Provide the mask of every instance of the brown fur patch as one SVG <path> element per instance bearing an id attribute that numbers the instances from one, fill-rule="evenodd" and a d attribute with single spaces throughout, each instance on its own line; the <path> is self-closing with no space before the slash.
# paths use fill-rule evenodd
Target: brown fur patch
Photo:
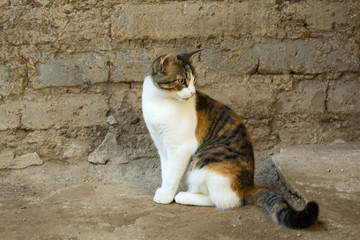
<path id="1" fill-rule="evenodd" d="M 229 113 L 232 117 L 236 123 L 237 124 L 244 124 L 242 118 L 238 115 L 232 110 L 230 110 Z M 252 146 L 252 141 L 249 133 L 246 127 L 245 130 L 247 139 L 250 143 Z"/>
<path id="2" fill-rule="evenodd" d="M 238 125 L 236 125 L 232 123 L 226 123 L 222 129 L 217 133 L 217 136 L 222 136 L 227 133 L 235 130 L 237 126 Z"/>
<path id="3" fill-rule="evenodd" d="M 177 60 L 177 56 L 176 52 L 171 52 L 173 53 L 170 53 L 161 58 L 160 64 L 162 71 L 163 72 L 167 74 L 173 74 L 178 72 L 181 65 L 179 61 Z"/>

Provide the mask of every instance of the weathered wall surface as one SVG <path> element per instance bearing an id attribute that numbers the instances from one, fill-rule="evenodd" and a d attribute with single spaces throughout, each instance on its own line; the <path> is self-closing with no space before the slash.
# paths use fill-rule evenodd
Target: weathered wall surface
<path id="1" fill-rule="evenodd" d="M 274 0 L 252 1 L 159 1 L 155 0 L 137 1 L 91 0 L 87 1 L 65 0 L 1 0 L 0 5 L 0 153 L 9 151 L 19 156 L 36 151 L 43 160 L 57 159 L 71 161 L 84 160 L 101 143 L 108 132 L 113 132 L 129 160 L 156 156 L 141 115 L 141 88 L 143 77 L 154 58 L 169 51 L 188 51 L 200 48 L 205 50 L 193 59 L 198 73 L 198 88 L 229 105 L 245 119 L 253 139 L 256 149 L 265 149 L 281 144 L 319 143 L 337 141 L 360 141 L 360 1 L 353 0 L 299 1 Z M 117 123 L 107 120 L 112 115 Z"/>

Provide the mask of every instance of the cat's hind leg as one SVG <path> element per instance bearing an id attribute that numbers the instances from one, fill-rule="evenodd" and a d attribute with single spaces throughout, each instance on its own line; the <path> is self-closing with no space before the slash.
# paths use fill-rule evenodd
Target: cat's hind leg
<path id="1" fill-rule="evenodd" d="M 189 192 L 182 192 L 178 193 L 175 197 L 175 201 L 180 204 L 188 205 L 205 206 L 215 206 L 221 209 L 228 209 L 238 207 L 243 203 L 236 193 L 232 188 L 231 175 L 227 175 L 216 172 L 206 168 L 199 170 L 194 170 L 189 174 L 188 178 Z"/>
<path id="2" fill-rule="evenodd" d="M 211 171 L 209 171 L 207 179 L 206 184 L 208 188 L 209 194 L 211 200 L 217 208 L 224 209 L 228 209 L 238 207 L 240 206 L 242 202 L 235 191 L 232 188 L 232 184 L 231 179 L 229 176 L 225 176 L 221 174 Z"/>
<path id="3" fill-rule="evenodd" d="M 175 202 L 184 205 L 204 206 L 214 206 L 214 204 L 211 200 L 209 196 L 210 195 L 205 195 L 201 193 L 182 192 L 179 192 L 175 197 Z"/>
<path id="4" fill-rule="evenodd" d="M 187 179 L 188 186 L 189 190 L 186 192 L 179 192 L 175 197 L 175 201 L 180 204 L 186 205 L 203 206 L 214 206 L 214 204 L 211 200 L 205 184 L 206 182 L 206 172 L 202 170 L 193 170 L 188 174 Z"/>

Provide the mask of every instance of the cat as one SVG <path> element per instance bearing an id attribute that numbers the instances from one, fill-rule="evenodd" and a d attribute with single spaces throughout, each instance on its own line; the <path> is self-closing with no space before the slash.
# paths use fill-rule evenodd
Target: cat
<path id="1" fill-rule="evenodd" d="M 190 57 L 202 50 L 192 52 L 179 54 L 173 52 L 160 56 L 154 60 L 144 80 L 142 96 L 142 107 L 144 120 L 160 156 L 162 185 L 156 191 L 153 200 L 157 203 L 168 204 L 174 201 L 179 204 L 201 206 L 214 206 L 221 209 L 227 209 L 241 206 L 251 203 L 266 209 L 274 222 L 292 228 L 307 228 L 317 220 L 319 210 L 318 203 L 310 201 L 302 211 L 295 211 L 284 199 L 281 195 L 266 189 L 255 187 L 254 182 L 254 159 L 253 146 L 249 133 L 240 117 L 230 108 L 195 89 L 196 81 L 195 70 L 190 61 Z M 187 170 L 187 177 L 188 191 L 176 193 L 181 179 Z"/>

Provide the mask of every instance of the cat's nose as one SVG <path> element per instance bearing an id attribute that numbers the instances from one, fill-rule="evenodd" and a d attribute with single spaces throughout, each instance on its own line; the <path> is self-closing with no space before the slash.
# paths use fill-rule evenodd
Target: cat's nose
<path id="1" fill-rule="evenodd" d="M 196 91 L 192 91 L 190 92 L 192 97 L 193 96 L 196 94 Z"/>

